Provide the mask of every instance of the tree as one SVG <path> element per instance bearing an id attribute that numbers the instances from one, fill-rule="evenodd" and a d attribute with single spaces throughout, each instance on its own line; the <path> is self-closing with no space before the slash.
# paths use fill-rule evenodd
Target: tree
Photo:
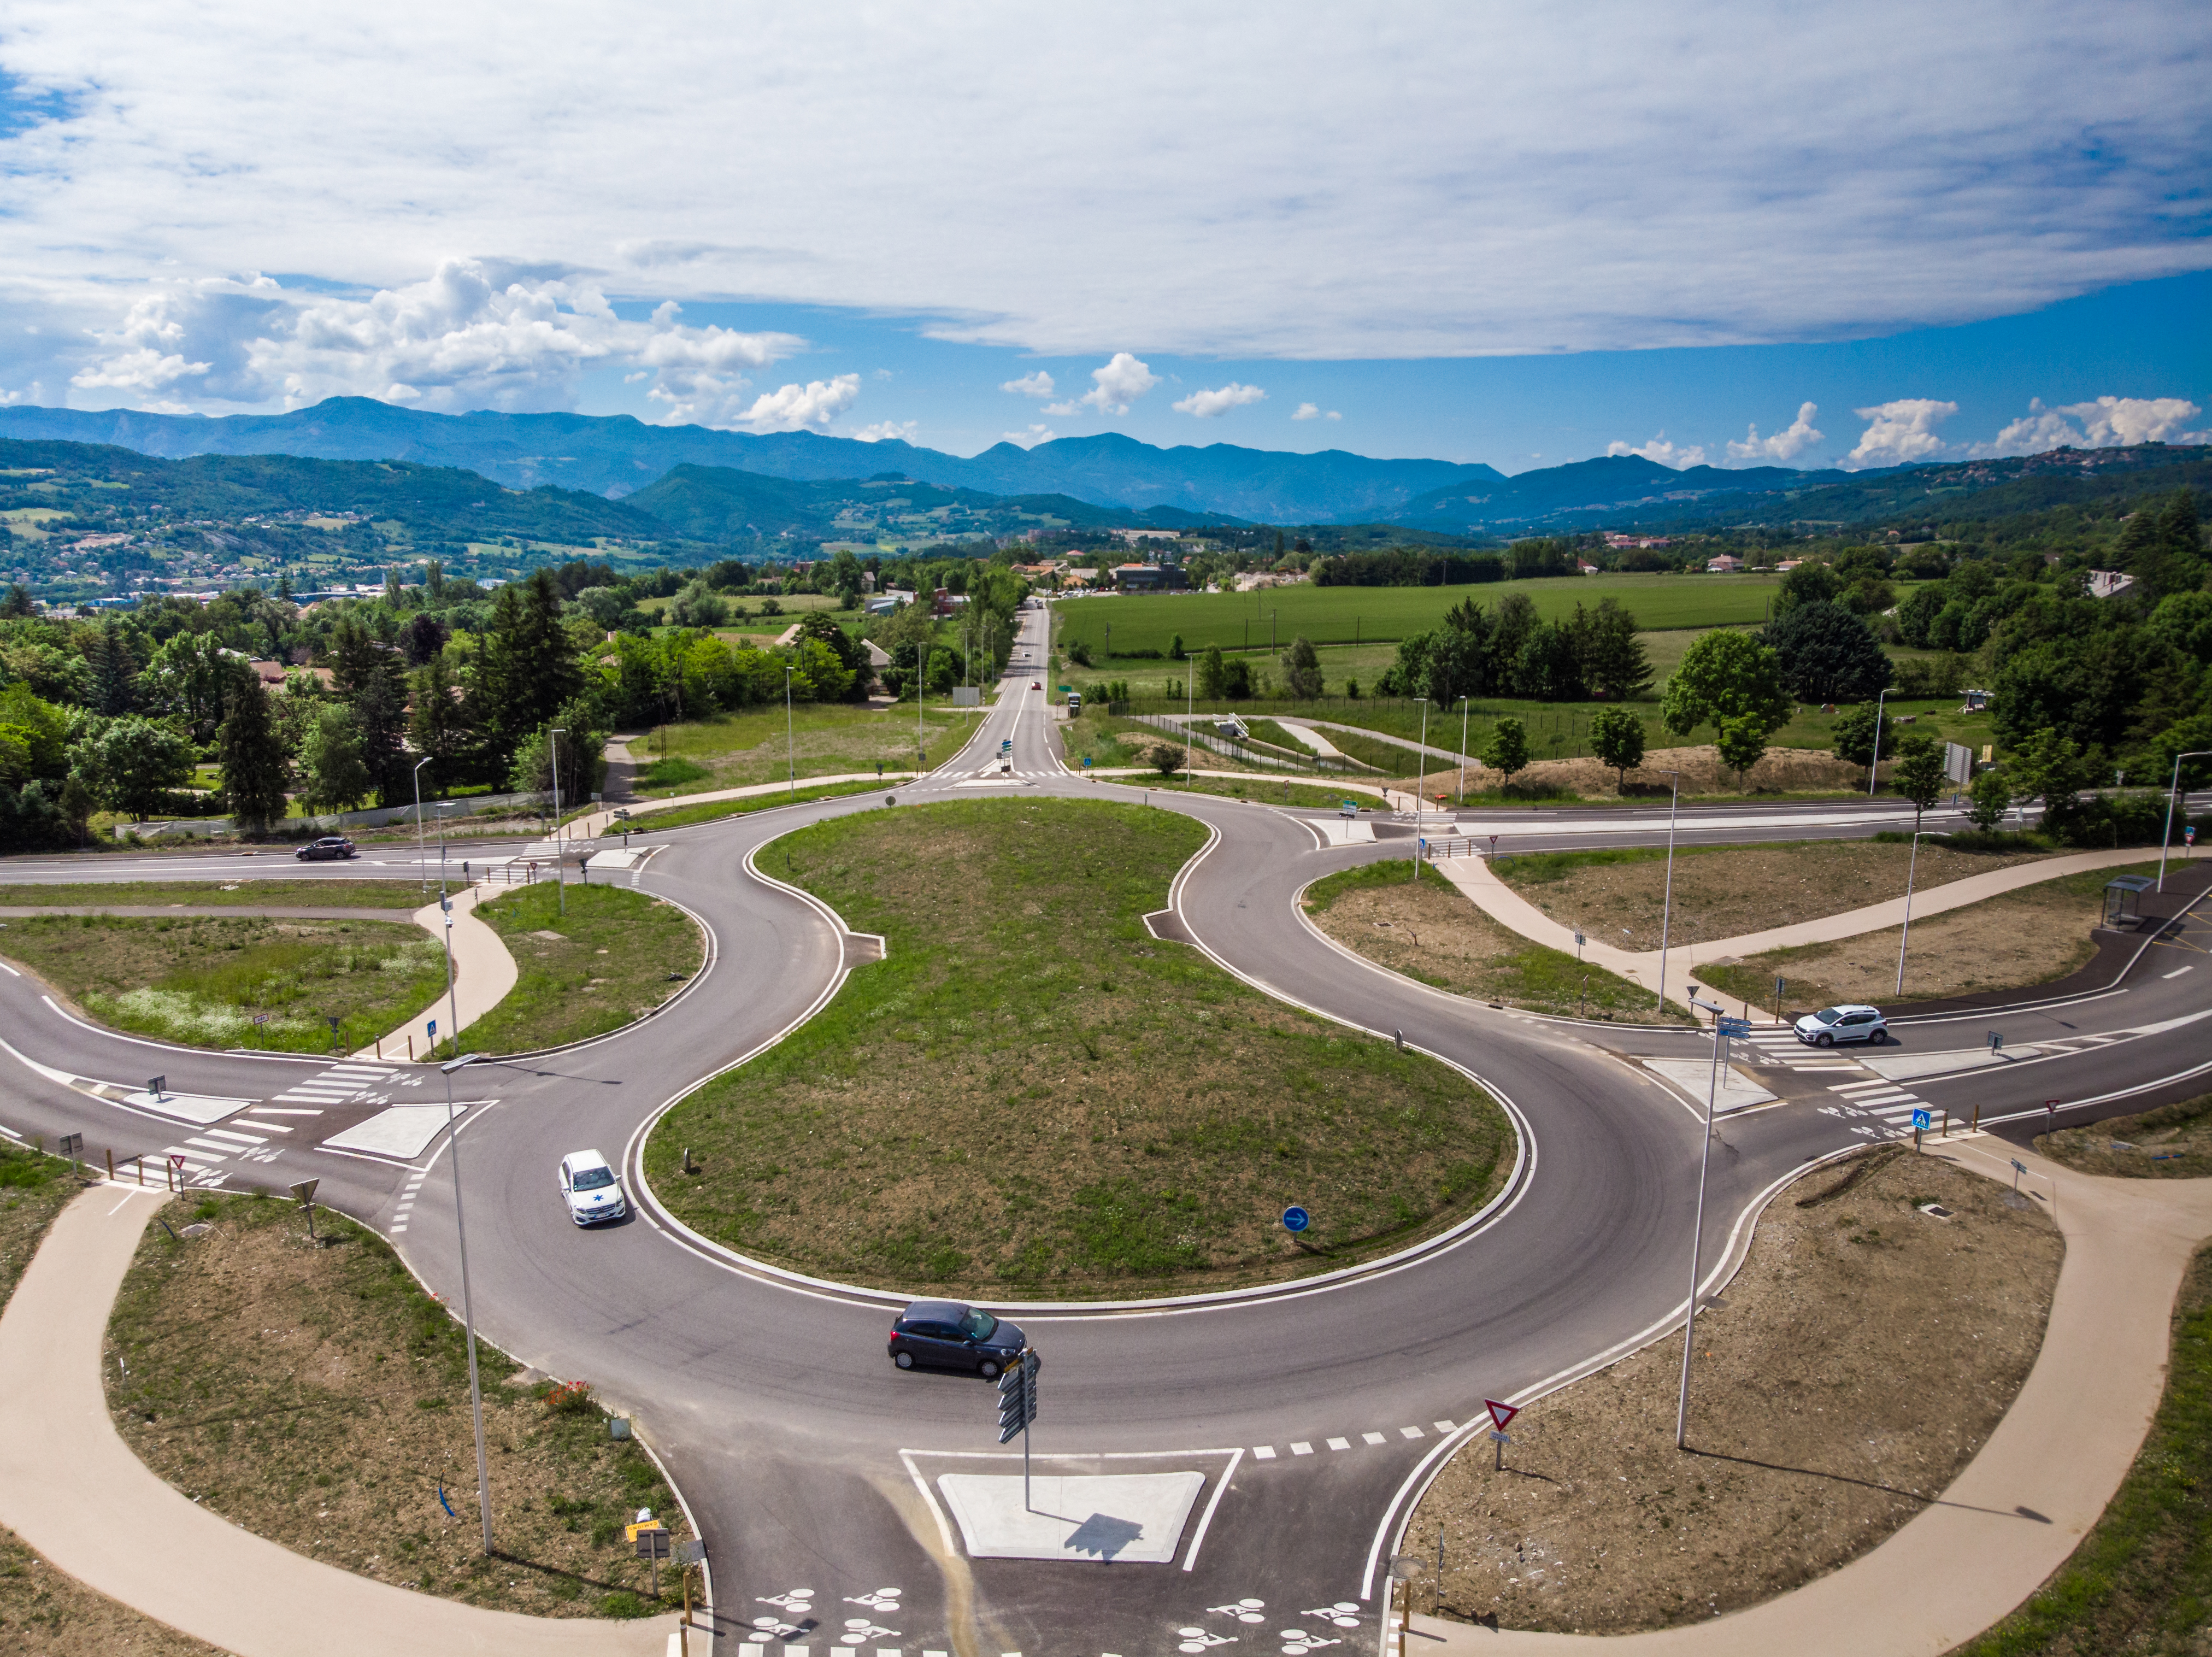
<path id="1" fill-rule="evenodd" d="M 1717 734 L 1717 750 L 1723 763 L 1737 772 L 1740 789 L 1745 786 L 1746 773 L 1765 756 L 1767 730 L 1756 716 L 1747 715 L 1721 721 Z"/>
<path id="2" fill-rule="evenodd" d="M 1524 726 L 1519 719 L 1509 716 L 1498 720 L 1480 754 L 1486 766 L 1498 771 L 1508 787 L 1513 776 L 1529 764 L 1530 752 Z"/>
<path id="3" fill-rule="evenodd" d="M 70 713 L 38 696 L 27 685 L 16 684 L 0 688 L 0 779 L 18 783 L 34 779 L 61 779 L 70 770 L 69 738 L 70 722 Z"/>
<path id="4" fill-rule="evenodd" d="M 1888 659 L 1865 621 L 1838 604 L 1808 602 L 1784 612 L 1763 630 L 1763 639 L 1779 656 L 1781 680 L 1791 695 L 1810 704 L 1869 701 L 1891 684 L 1893 675 Z"/>
<path id="5" fill-rule="evenodd" d="M 1146 755 L 1146 760 L 1164 777 L 1170 776 L 1181 767 L 1184 759 L 1184 750 L 1164 743 L 1158 743 L 1150 747 Z"/>
<path id="6" fill-rule="evenodd" d="M 1893 784 L 1898 793 L 1912 801 L 1916 808 L 1916 832 L 1920 826 L 1921 814 L 1941 797 L 1947 782 L 1943 749 L 1935 738 L 1924 732 L 1910 732 L 1899 742 L 1897 763 L 1893 771 Z"/>
<path id="7" fill-rule="evenodd" d="M 1997 831 L 2013 802 L 2009 782 L 1997 769 L 1987 769 L 1975 777 L 1969 789 L 1969 815 L 1978 830 L 1986 834 Z"/>
<path id="8" fill-rule="evenodd" d="M 109 721 L 78 743 L 76 770 L 91 794 L 108 807 L 141 819 L 161 806 L 165 792 L 190 780 L 197 752 L 188 738 L 140 716 L 130 715 Z"/>
<path id="9" fill-rule="evenodd" d="M 1172 636 L 1168 652 L 1168 659 L 1179 661 L 1184 660 L 1187 654 L 1182 637 L 1179 632 Z"/>
<path id="10" fill-rule="evenodd" d="M 1778 616 L 1802 605 L 1832 603 L 1844 586 L 1836 571 L 1825 563 L 1808 559 L 1800 562 L 1797 568 L 1785 574 L 1774 606 Z"/>
<path id="11" fill-rule="evenodd" d="M 727 619 L 728 606 L 720 597 L 710 592 L 703 581 L 694 581 L 677 594 L 667 608 L 668 624 L 681 628 L 709 628 L 720 626 Z"/>
<path id="12" fill-rule="evenodd" d="M 130 713 L 136 704 L 137 661 L 122 630 L 111 617 L 93 630 L 82 648 L 87 665 L 86 704 L 94 713 L 113 718 Z"/>
<path id="13" fill-rule="evenodd" d="M 361 740 L 362 760 L 380 804 L 389 807 L 411 797 L 410 766 L 404 752 L 404 735 L 408 722 L 404 687 L 391 676 L 380 673 L 370 679 L 353 698 L 353 710 Z"/>
<path id="14" fill-rule="evenodd" d="M 462 780 L 475 734 L 466 701 L 458 695 L 458 687 L 446 655 L 441 651 L 412 677 L 413 709 L 410 728 L 410 740 L 417 754 L 429 759 L 428 776 L 433 790 L 442 791 Z"/>
<path id="15" fill-rule="evenodd" d="M 1686 737 L 1709 720 L 1717 725 L 1735 717 L 1756 716 L 1762 723 L 1762 734 L 1778 728 L 1791 716 L 1792 701 L 1781 682 L 1778 654 L 1747 632 L 1718 628 L 1702 635 L 1691 644 L 1675 673 L 1669 679 L 1662 700 L 1662 720 L 1670 731 Z"/>
<path id="16" fill-rule="evenodd" d="M 1218 643 L 1207 646 L 1197 663 L 1197 695 L 1203 699 L 1216 701 L 1225 699 L 1226 671 L 1222 652 Z"/>
<path id="17" fill-rule="evenodd" d="M 1639 767 L 1645 752 L 1646 740 L 1643 720 L 1625 708 L 1615 706 L 1601 706 L 1590 715 L 1589 731 L 1593 755 L 1618 772 L 1620 789 L 1625 791 L 1626 770 Z"/>
<path id="18" fill-rule="evenodd" d="M 583 688 L 583 675 L 574 643 L 562 623 L 562 597 L 550 572 L 541 568 L 527 580 L 499 588 L 474 665 L 471 687 L 486 750 L 481 768 L 487 778 L 506 774 L 515 750 L 540 726 L 558 722 L 557 715 Z"/>
<path id="19" fill-rule="evenodd" d="M 332 701 L 320 706 L 307 729 L 300 756 L 306 779 L 303 802 L 310 813 L 343 811 L 357 806 L 371 791 L 372 779 L 362 758 L 361 734 L 352 708 Z"/>
<path id="20" fill-rule="evenodd" d="M 1283 657 L 1285 688 L 1294 700 L 1309 701 L 1319 698 L 1322 693 L 1322 675 L 1316 649 L 1308 638 L 1300 637 L 1294 639 Z"/>
<path id="21" fill-rule="evenodd" d="M 286 789 L 289 769 L 285 748 L 275 724 L 267 691 L 257 678 L 248 677 L 233 688 L 218 737 L 222 783 L 236 825 L 249 838 L 259 838 L 266 833 L 271 822 L 283 819 L 288 809 Z"/>
<path id="22" fill-rule="evenodd" d="M 1851 765 L 1866 765 L 1873 764 L 1878 749 L 1882 755 L 1893 752 L 1894 721 L 1879 710 L 1877 703 L 1867 703 L 1848 710 L 1838 717 L 1832 729 L 1832 752 Z M 1877 722 L 1880 739 L 1877 746 Z"/>
<path id="23" fill-rule="evenodd" d="M 1626 701 L 1641 695 L 1648 687 L 1652 673 L 1634 618 L 1613 597 L 1601 599 L 1595 611 L 1586 613 L 1578 601 L 1571 624 L 1583 680 L 1593 694 L 1610 701 Z"/>
<path id="24" fill-rule="evenodd" d="M 2039 798 L 2044 801 L 2046 815 L 2072 798 L 2087 779 L 2081 754 L 2073 740 L 2057 730 L 2048 728 L 2033 733 L 2017 745 L 2006 757 L 2005 765 L 2014 801 L 2021 802 Z"/>
<path id="25" fill-rule="evenodd" d="M 854 634 L 848 631 L 823 612 L 810 612 L 799 624 L 799 638 L 821 643 L 836 659 L 846 673 L 842 687 L 836 694 L 818 693 L 819 700 L 865 701 L 873 676 L 865 643 Z"/>
<path id="26" fill-rule="evenodd" d="M 1548 702 L 1573 702 L 1585 699 L 1575 637 L 1569 624 L 1547 621 L 1529 632 L 1513 666 L 1516 690 L 1522 697 Z"/>
<path id="27" fill-rule="evenodd" d="M 35 614 L 35 606 L 29 589 L 19 582 L 10 585 L 4 600 L 0 600 L 0 619 L 19 619 L 28 618 Z"/>

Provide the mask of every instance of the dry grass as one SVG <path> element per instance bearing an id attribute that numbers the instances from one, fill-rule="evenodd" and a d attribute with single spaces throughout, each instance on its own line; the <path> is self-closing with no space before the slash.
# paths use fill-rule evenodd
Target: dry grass
<path id="1" fill-rule="evenodd" d="M 656 1190 L 685 1222 L 729 1246 L 822 1276 L 994 1294 L 1114 1295 L 1288 1277 L 1382 1252 L 1447 1224 L 1492 1194 L 1511 1163 L 1511 1131 L 1496 1105 L 1445 1066 L 1322 1023 L 1249 990 L 1184 947 L 1152 941 L 1140 917 L 1163 905 L 1172 874 L 1204 840 L 1190 819 L 1130 804 L 1005 800 L 905 808 L 842 819 L 788 837 L 792 875 L 860 929 L 888 936 L 888 959 L 858 971 L 834 1002 L 788 1040 L 678 1106 L 648 1142 L 647 1166 Z M 1291 1203 L 1309 1207 L 1316 1223 L 1301 1244 L 1278 1223 Z M 682 1171 L 685 1146 L 702 1172 Z"/>
<path id="2" fill-rule="evenodd" d="M 2212 1093 L 2135 1115 L 2109 1118 L 2092 1124 L 2039 1136 L 2033 1142 L 2038 1153 L 2084 1173 L 2120 1178 L 2191 1179 L 2212 1176 Z"/>
<path id="3" fill-rule="evenodd" d="M 1868 1154 L 1868 1171 L 1843 1193 L 1816 1200 L 1844 1177 L 1832 1167 L 1808 1175 L 1770 1205 L 1723 1307 L 1701 1316 L 1687 1457 L 1673 1444 L 1681 1346 L 1668 1339 L 1529 1408 L 1514 1422 L 1506 1472 L 1493 1472 L 1490 1445 L 1479 1440 L 1448 1466 L 1415 1513 L 1407 1551 L 1433 1560 L 1440 1527 L 1445 1542 L 1444 1611 L 1521 1629 L 1612 1635 L 1700 1620 L 1770 1599 L 1865 1552 L 1924 1508 L 1970 1460 L 2009 1406 L 2039 1352 L 2064 1246 L 2040 1209 L 2008 1209 L 2002 1188 L 1939 1159 L 1890 1148 Z M 1929 1198 L 1952 1210 L 1948 1221 L 1915 1212 Z"/>
<path id="4" fill-rule="evenodd" d="M 155 1473 L 209 1508 L 294 1551 L 383 1581 L 484 1606 L 542 1616 L 631 1615 L 645 1610 L 646 1569 L 623 1544 L 618 1526 L 647 1505 L 679 1532 L 681 1516 L 653 1465 L 635 1442 L 611 1441 L 599 1410 L 554 1411 L 532 1387 L 501 1383 L 512 1363 L 480 1342 L 497 1556 L 480 1553 L 464 1339 L 448 1309 L 422 1292 L 382 1240 L 326 1209 L 317 1219 L 328 1246 L 312 1246 L 295 1206 L 273 1198 L 210 1197 L 193 1211 L 213 1229 L 179 1243 L 158 1227 L 149 1229 L 117 1301 L 108 1332 L 108 1403 L 125 1439 Z M 458 1517 L 447 1517 L 438 1496 L 441 1485 Z"/>
<path id="5" fill-rule="evenodd" d="M 783 708 L 718 715 L 709 719 L 656 728 L 628 746 L 630 756 L 641 769 L 665 761 L 687 761 L 689 766 L 664 765 L 664 771 L 641 774 L 637 786 L 641 795 L 700 792 L 784 779 L 794 769 L 799 777 L 866 771 L 880 765 L 892 771 L 914 769 L 917 748 L 917 720 L 913 708 L 876 709 L 854 704 L 802 704 L 794 710 L 788 732 Z M 923 714 L 923 734 L 931 764 L 941 763 L 974 730 L 978 714 L 955 715 L 933 700 Z M 654 779 L 664 774 L 674 786 L 665 789 Z"/>
<path id="6" fill-rule="evenodd" d="M 169 906 L 179 908 L 234 907 L 246 910 L 281 907 L 418 910 L 427 902 L 419 880 L 254 878 L 227 884 L 151 881 L 83 882 L 49 885 L 0 885 L 0 906 L 28 908 Z"/>

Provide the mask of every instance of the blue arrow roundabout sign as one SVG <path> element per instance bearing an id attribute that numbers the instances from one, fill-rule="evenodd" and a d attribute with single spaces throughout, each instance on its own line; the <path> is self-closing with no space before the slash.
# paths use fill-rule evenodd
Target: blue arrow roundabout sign
<path id="1" fill-rule="evenodd" d="M 1310 1216 L 1307 1210 L 1301 1207 L 1293 1205 L 1285 1209 L 1282 1217 L 1282 1222 L 1287 1230 L 1294 1234 L 1303 1233 L 1310 1225 Z"/>

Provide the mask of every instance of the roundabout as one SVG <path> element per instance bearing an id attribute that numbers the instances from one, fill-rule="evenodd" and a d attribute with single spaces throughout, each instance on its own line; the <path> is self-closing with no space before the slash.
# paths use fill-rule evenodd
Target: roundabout
<path id="1" fill-rule="evenodd" d="M 1328 846 L 1311 814 L 1155 789 L 1149 796 L 1195 847 L 1127 947 L 1196 958 L 1277 1020 L 1297 1015 L 1315 1043 L 1359 1044 L 1488 1094 L 1512 1120 L 1511 1146 L 1447 1221 L 1303 1278 L 1200 1283 L 1197 1296 L 1117 1299 L 1096 1272 L 1063 1295 L 1048 1269 L 1031 1280 L 911 1273 L 896 1256 L 848 1284 L 846 1249 L 810 1248 L 802 1226 L 754 1254 L 763 1228 L 716 1228 L 681 1190 L 685 1113 L 755 1087 L 741 1066 L 814 1056 L 801 1091 L 836 1069 L 824 1042 L 871 972 L 898 981 L 897 918 L 839 911 L 781 850 L 834 845 L 866 814 L 904 831 L 940 808 L 1018 813 L 1023 801 L 1147 797 L 1060 771 L 1048 709 L 1013 679 L 961 756 L 898 790 L 785 807 L 659 832 L 640 816 L 629 838 L 648 854 L 618 879 L 683 905 L 709 934 L 708 966 L 690 990 L 647 1021 L 576 1046 L 467 1070 L 460 1127 L 471 1275 L 483 1335 L 528 1366 L 592 1386 L 640 1422 L 707 1540 L 720 1648 L 1137 1654 L 1291 1630 L 1371 1650 L 1395 1538 L 1435 1469 L 1478 1428 L 1484 1398 L 1526 1400 L 1653 1339 L 1681 1314 L 1699 1158 L 1702 1111 L 1643 1060 L 1702 1060 L 1711 1044 L 1698 1030 L 1592 1025 L 1492 1008 L 1355 961 L 1305 924 L 1296 898 L 1316 878 L 1412 849 L 1388 824 L 1372 844 Z M 76 1024 L 7 977 L 4 1120 L 22 1136 L 84 1132 L 88 1148 L 156 1156 L 204 1132 L 101 1090 L 163 1070 L 178 1093 L 239 1104 L 319 1087 L 329 1100 L 261 1162 L 209 1161 L 233 1187 L 319 1176 L 324 1199 L 391 1236 L 425 1283 L 458 1302 L 460 1274 L 444 1138 L 406 1158 L 327 1145 L 349 1122 L 441 1093 L 427 1068 L 188 1052 Z M 1200 1487 L 1159 1564 L 978 1556 L 965 1545 L 944 1480 L 1019 1471 L 1018 1452 L 995 1447 L 994 1394 L 971 1378 L 894 1371 L 883 1355 L 888 1307 L 940 1282 L 1017 1319 L 1047 1358 L 1035 1461 L 1055 1479 L 1197 1475 Z M 2203 979 L 2142 974 L 2094 996 L 1896 1022 L 1903 1053 L 1926 1062 L 1917 1095 L 1990 1128 L 2041 1125 L 2046 1096 L 2125 1111 L 2199 1090 Z M 1729 1270 L 1762 1198 L 1811 1163 L 1893 1133 L 1824 1087 L 1726 1117 L 1716 1130 L 1702 1276 Z M 580 1233 L 550 1196 L 553 1161 L 586 1144 L 605 1149 L 641 1200 L 635 1221 Z M 1129 1001 L 1112 1038 L 1135 1049 L 1084 1106 L 1103 1115 L 1144 1082 L 1143 1020 L 1177 1011 L 1161 993 Z M 856 1211 L 902 1215 L 887 1130 L 868 1164 L 808 1169 L 799 1220 L 846 1169 L 871 1183 Z M 1057 1057 L 1103 991 L 1100 959 L 1071 961 Z M 1986 1029 L 2039 1051 L 2025 1071 L 1940 1058 L 1981 1048 Z M 1824 808 L 1812 834 L 1850 838 L 1890 824 L 1885 811 Z M 1753 822 L 1699 813 L 1690 833 L 1771 838 L 1771 810 Z M 747 1179 L 758 1212 L 793 1157 L 768 1144 Z M 1608 844 L 1663 842 L 1666 821 L 1612 813 Z M 1255 1182 L 1235 1226 L 1312 1197 Z M 772 1121 L 704 1157 L 710 1181 L 777 1130 Z M 204 858 L 208 878 L 275 872 L 276 859 Z M 1512 824 L 1524 850 L 1540 849 L 1543 830 L 1524 813 Z M 76 859 L 17 878 L 86 878 Z M 1562 820 L 1562 844 L 1589 844 L 1588 827 Z"/>

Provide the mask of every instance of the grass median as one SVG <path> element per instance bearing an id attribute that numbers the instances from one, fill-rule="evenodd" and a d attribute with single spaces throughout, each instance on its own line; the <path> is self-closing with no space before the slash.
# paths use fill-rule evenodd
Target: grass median
<path id="1" fill-rule="evenodd" d="M 180 1234 L 149 1227 L 117 1299 L 108 1330 L 107 1402 L 121 1435 L 155 1473 L 209 1509 L 301 1555 L 400 1587 L 483 1606 L 546 1617 L 638 1616 L 665 1608 L 647 1598 L 647 1568 L 623 1541 L 622 1525 L 644 1506 L 680 1533 L 681 1514 L 653 1463 L 634 1440 L 615 1441 L 591 1395 L 535 1379 L 502 1380 L 513 1363 L 479 1341 L 496 1556 L 481 1552 L 465 1337 L 447 1307 L 422 1290 L 390 1248 L 372 1233 L 326 1209 L 316 1215 L 317 1245 L 293 1203 L 262 1196 L 210 1197 L 171 1221 Z"/>
<path id="2" fill-rule="evenodd" d="M 708 719 L 658 727 L 629 745 L 629 756 L 641 766 L 640 792 L 696 793 L 783 779 L 793 767 L 800 777 L 865 771 L 880 764 L 889 769 L 910 770 L 915 764 L 918 737 L 916 714 L 912 708 L 817 704 L 797 708 L 788 728 L 783 708 L 718 715 Z M 920 721 L 919 740 L 935 765 L 968 740 L 983 710 L 952 711 L 932 703 Z"/>
<path id="3" fill-rule="evenodd" d="M 684 911 L 630 887 L 568 882 L 564 897 L 550 881 L 540 881 L 482 904 L 475 912 L 500 935 L 518 966 L 518 980 L 507 996 L 464 1033 L 465 1050 L 489 1053 L 533 1051 L 605 1034 L 645 1016 L 674 994 L 698 971 L 704 959 L 703 938 Z M 440 1050 L 451 1055 L 450 1039 Z"/>
<path id="4" fill-rule="evenodd" d="M 1433 869 L 1413 881 L 1408 860 L 1391 859 L 1347 870 L 1315 882 L 1304 895 L 1308 913 L 1326 934 L 1376 964 L 1437 988 L 1486 1002 L 1551 1014 L 1641 1023 L 1682 1023 L 1688 1015 L 1672 1004 L 1655 1008 L 1653 992 L 1567 953 L 1532 942 L 1492 919 Z"/>
<path id="5" fill-rule="evenodd" d="M 419 880 L 313 880 L 251 878 L 231 883 L 167 881 L 82 882 L 51 885 L 0 885 L 0 907 L 234 907 L 248 909 L 276 907 L 345 908 L 413 911 L 428 902 Z"/>
<path id="6" fill-rule="evenodd" d="M 1352 792 L 1309 783 L 1279 780 L 1262 775 L 1245 777 L 1186 776 L 1178 772 L 1164 777 L 1157 773 L 1098 779 L 1101 783 L 1150 790 L 1158 795 L 1198 793 L 1266 804 L 1312 809 L 1335 809 L 1346 798 L 1371 808 L 1382 808 L 1382 801 L 1365 790 Z"/>
<path id="7" fill-rule="evenodd" d="M 885 777 L 877 779 L 806 787 L 746 797 L 640 813 L 627 820 L 611 823 L 601 831 L 599 838 L 619 837 L 624 832 L 646 833 L 825 799 L 897 789 L 908 777 Z"/>
<path id="8" fill-rule="evenodd" d="M 2033 1148 L 2040 1154 L 2078 1171 L 2108 1177 L 2166 1179 L 2212 1177 L 2212 1093 L 2141 1113 L 2115 1118 L 2037 1136 Z"/>
<path id="9" fill-rule="evenodd" d="M 999 1297 L 1126 1295 L 1280 1279 L 1368 1258 L 1439 1229 L 1493 1195 L 1513 1162 L 1512 1130 L 1497 1104 L 1449 1067 L 1328 1025 L 1248 990 L 1186 947 L 1154 941 L 1143 924 L 1206 832 L 1182 815 L 1108 801 L 994 800 L 872 813 L 799 830 L 782 841 L 792 879 L 833 905 L 851 926 L 887 937 L 887 959 L 859 969 L 830 1007 L 769 1052 L 704 1087 L 668 1114 L 647 1144 L 647 1168 L 657 1193 L 686 1224 L 735 1248 L 817 1275 Z M 1283 1231 L 1279 1216 L 1295 1203 L 1315 1216 L 1304 1240 Z"/>
<path id="10" fill-rule="evenodd" d="M 112 1026 L 187 1045 L 307 1052 L 345 1051 L 366 1044 L 430 1003 L 446 983 L 441 942 L 410 924 L 369 920 L 295 920 L 198 916 L 155 919 L 78 915 L 12 918 L 0 933 L 0 952 L 28 966 L 91 1017 Z"/>

